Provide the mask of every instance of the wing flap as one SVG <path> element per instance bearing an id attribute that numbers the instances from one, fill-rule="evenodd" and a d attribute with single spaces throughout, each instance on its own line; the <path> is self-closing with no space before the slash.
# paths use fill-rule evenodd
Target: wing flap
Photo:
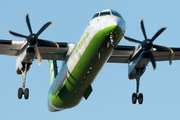
<path id="1" fill-rule="evenodd" d="M 129 57 L 130 56 L 111 56 L 107 62 L 110 63 L 128 63 Z"/>
<path id="2" fill-rule="evenodd" d="M 132 55 L 135 49 L 135 47 L 133 46 L 117 46 L 112 55 Z"/>
<path id="3" fill-rule="evenodd" d="M 9 49 L 8 49 L 0 48 L 0 54 L 14 56 L 17 52 L 19 50 Z"/>
<path id="4" fill-rule="evenodd" d="M 116 48 L 110 57 L 107 62 L 112 63 L 128 63 L 129 58 L 133 53 L 135 49 L 135 47 L 133 46 L 119 46 L 121 45 L 117 46 Z"/>

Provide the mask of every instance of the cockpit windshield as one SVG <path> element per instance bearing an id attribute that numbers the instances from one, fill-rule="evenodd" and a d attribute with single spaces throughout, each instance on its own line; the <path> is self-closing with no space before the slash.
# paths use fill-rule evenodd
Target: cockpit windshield
<path id="1" fill-rule="evenodd" d="M 112 11 L 111 10 L 112 14 L 113 15 L 123 18 L 122 17 L 119 13 Z"/>
<path id="2" fill-rule="evenodd" d="M 122 17 L 121 18 L 123 17 L 117 12 L 113 11 L 106 11 L 102 12 L 99 12 L 95 14 L 92 18 L 93 19 L 97 17 L 109 15 L 113 15 L 118 17 Z"/>
<path id="3" fill-rule="evenodd" d="M 111 15 L 110 11 L 106 11 L 108 12 L 102 12 L 101 11 L 100 16 Z"/>
<path id="4" fill-rule="evenodd" d="M 97 13 L 93 16 L 92 20 L 93 19 L 99 16 L 99 13 Z"/>

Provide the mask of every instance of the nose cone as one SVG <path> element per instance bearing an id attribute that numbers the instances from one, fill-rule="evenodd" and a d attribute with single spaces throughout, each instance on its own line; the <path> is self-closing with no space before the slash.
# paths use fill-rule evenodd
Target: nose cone
<path id="1" fill-rule="evenodd" d="M 110 33 L 118 35 L 124 35 L 125 31 L 125 23 L 124 19 L 119 17 L 113 16 L 108 16 L 106 17 L 102 20 L 101 21 L 99 26 L 99 30 L 100 30 L 107 35 L 111 34 Z"/>

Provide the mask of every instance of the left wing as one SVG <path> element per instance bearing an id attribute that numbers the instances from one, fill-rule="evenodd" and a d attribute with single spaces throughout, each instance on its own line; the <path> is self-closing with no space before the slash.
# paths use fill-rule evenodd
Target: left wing
<path id="1" fill-rule="evenodd" d="M 162 46 L 160 47 L 155 45 L 154 49 L 153 47 L 153 52 L 152 52 L 156 61 L 169 61 L 171 62 L 173 60 L 180 60 L 180 48 L 169 48 L 169 50 L 165 49 L 164 50 Z M 118 47 L 114 50 L 113 54 L 112 54 L 107 62 L 114 63 L 128 63 L 128 61 L 130 57 L 134 52 L 135 50 L 135 46 L 116 46 Z M 164 48 L 166 48 L 165 46 Z"/>
<path id="2" fill-rule="evenodd" d="M 134 52 L 135 48 L 135 46 L 120 46 L 118 45 L 111 56 L 110 57 L 108 61 L 106 62 L 117 63 L 128 63 L 128 61 L 130 57 Z"/>

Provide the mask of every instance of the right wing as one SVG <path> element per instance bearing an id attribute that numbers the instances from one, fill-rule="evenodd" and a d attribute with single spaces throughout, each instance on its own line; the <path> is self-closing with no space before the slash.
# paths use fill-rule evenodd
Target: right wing
<path id="1" fill-rule="evenodd" d="M 39 50 L 42 57 L 42 59 L 51 60 L 63 60 L 65 56 L 68 49 L 68 46 L 66 42 L 53 42 L 45 40 L 39 40 L 38 46 L 37 44 Z M 5 40 L 0 40 L 0 54 L 6 55 L 15 56 L 17 53 L 26 42 L 27 41 L 21 41 Z M 30 54 L 28 55 L 30 58 L 31 54 L 33 57 L 35 53 L 33 47 L 28 47 L 27 50 L 27 54 Z"/>
<path id="2" fill-rule="evenodd" d="M 66 55 L 66 53 L 68 49 L 68 44 L 65 42 L 54 42 L 43 40 L 39 40 L 38 47 L 39 50 L 41 55 L 42 59 L 47 60 L 63 60 Z M 33 48 L 31 47 L 30 46 L 27 50 L 28 53 L 35 53 Z"/>
<path id="3" fill-rule="evenodd" d="M 24 43 L 24 41 L 19 41 L 5 40 L 0 40 L 0 54 L 6 55 L 15 56 L 15 54 L 19 51 L 21 47 Z"/>

